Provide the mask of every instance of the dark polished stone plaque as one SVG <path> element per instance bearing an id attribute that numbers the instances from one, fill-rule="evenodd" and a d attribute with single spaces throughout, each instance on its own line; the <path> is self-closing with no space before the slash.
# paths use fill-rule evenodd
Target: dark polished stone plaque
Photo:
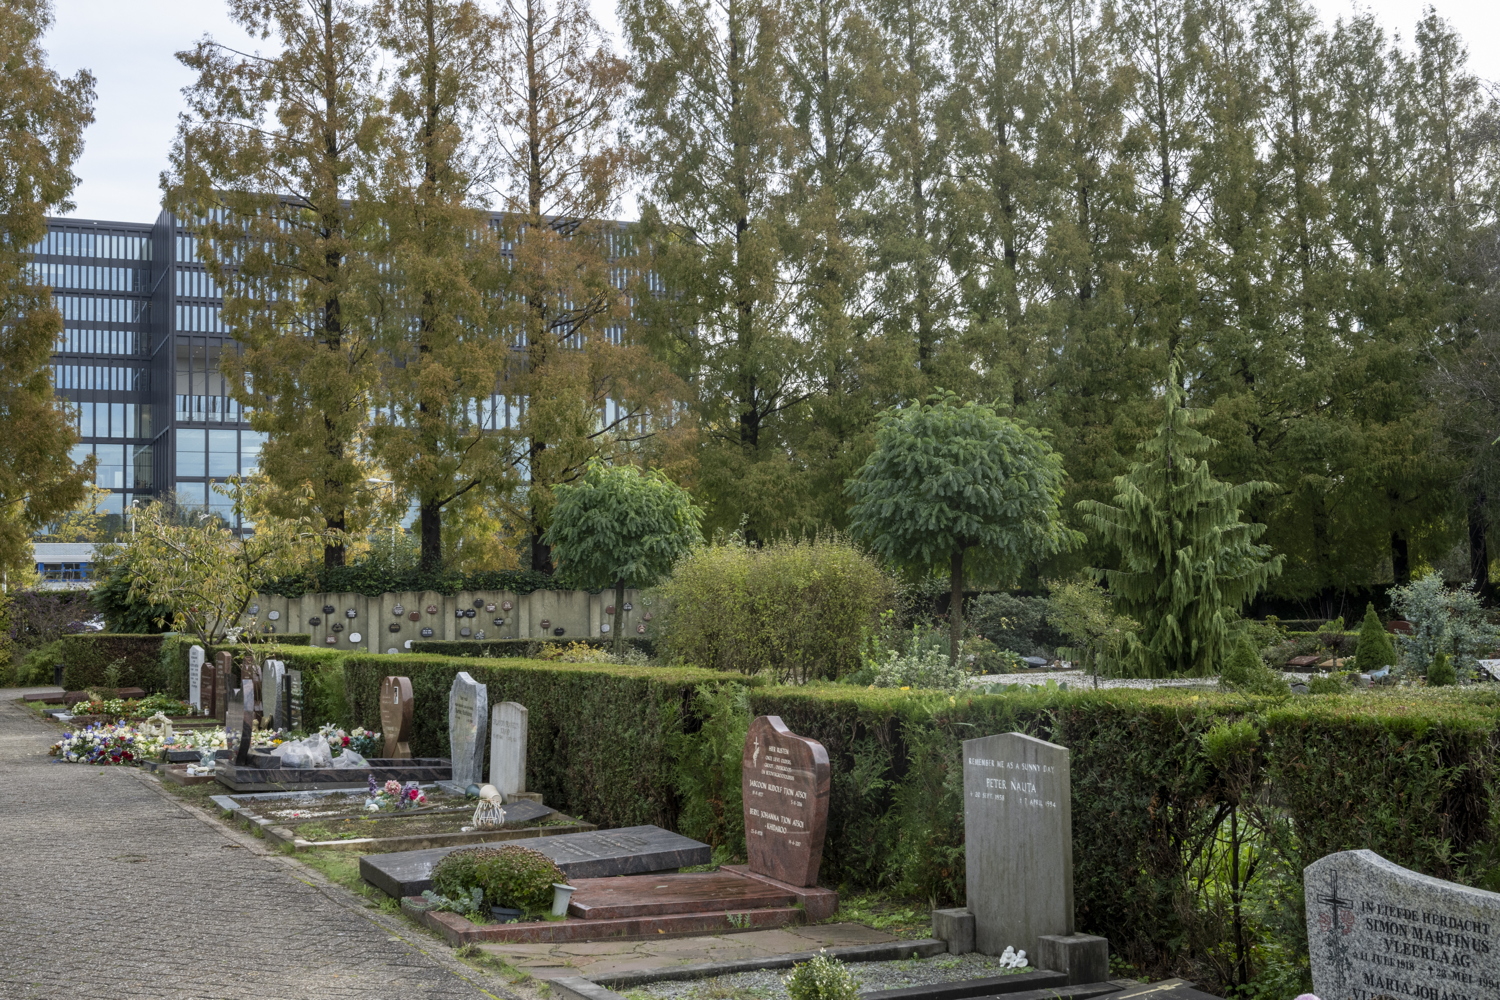
<path id="1" fill-rule="evenodd" d="M 819 742 L 791 733 L 778 716 L 763 716 L 753 720 L 747 734 L 742 762 L 742 792 L 749 870 L 797 887 L 816 885 L 826 829 L 831 772 L 827 752 Z"/>

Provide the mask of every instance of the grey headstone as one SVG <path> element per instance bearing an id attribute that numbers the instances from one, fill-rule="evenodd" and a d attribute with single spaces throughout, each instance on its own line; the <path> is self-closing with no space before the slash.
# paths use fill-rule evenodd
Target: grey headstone
<path id="1" fill-rule="evenodd" d="M 1073 881 L 1069 750 L 1020 733 L 1007 733 L 963 742 L 965 803 L 966 881 L 968 907 L 975 917 L 975 950 L 997 956 L 1008 946 L 1035 954 L 1041 935 L 1071 935 L 1074 930 Z"/>
<path id="2" fill-rule="evenodd" d="M 654 826 L 634 827 L 515 840 L 505 842 L 539 851 L 553 860 L 569 878 L 590 878 L 661 872 L 710 863 L 712 852 L 708 845 Z M 431 868 L 451 851 L 462 848 L 454 847 L 361 856 L 360 877 L 396 898 L 415 895 L 432 886 Z"/>
<path id="3" fill-rule="evenodd" d="M 1500 895 L 1409 871 L 1365 849 L 1327 855 L 1304 869 L 1305 904 L 1314 991 L 1324 1000 L 1371 1000 L 1385 995 L 1397 999 L 1500 997 L 1500 951 L 1494 944 L 1500 929 Z"/>
<path id="4" fill-rule="evenodd" d="M 245 719 L 244 685 L 230 691 L 227 703 L 225 722 L 226 743 L 231 760 L 235 760 L 238 755 Z"/>
<path id="5" fill-rule="evenodd" d="M 526 790 L 525 783 L 527 756 L 528 712 L 526 707 L 516 702 L 503 702 L 493 706 L 490 733 L 490 783 L 507 797 Z"/>
<path id="6" fill-rule="evenodd" d="M 487 711 L 487 687 L 477 682 L 466 672 L 460 671 L 450 687 L 449 722 L 453 784 L 463 788 L 472 783 L 482 782 L 483 737 Z"/>
<path id="7" fill-rule="evenodd" d="M 287 729 L 298 731 L 303 730 L 304 708 L 304 700 L 301 670 L 290 669 L 285 671 L 284 677 L 285 700 L 287 711 Z"/>
<path id="8" fill-rule="evenodd" d="M 286 729 L 287 712 L 283 680 L 286 672 L 284 661 L 272 659 L 265 662 L 262 677 L 262 696 L 263 710 L 271 717 L 267 721 L 276 729 Z"/>
<path id="9" fill-rule="evenodd" d="M 196 644 L 190 647 L 188 656 L 189 704 L 196 709 L 202 709 L 202 695 L 201 674 L 206 656 L 204 648 Z"/>

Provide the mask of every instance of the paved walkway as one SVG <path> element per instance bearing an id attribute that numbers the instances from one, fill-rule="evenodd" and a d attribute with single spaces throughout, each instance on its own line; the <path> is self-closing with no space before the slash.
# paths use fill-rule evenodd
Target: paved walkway
<path id="1" fill-rule="evenodd" d="M 759 958 L 845 946 L 884 943 L 898 940 L 895 936 L 857 924 L 839 923 L 680 938 L 540 944 L 485 943 L 479 948 L 540 979 L 574 976 L 594 977 L 611 974 L 662 969 L 680 965 Z"/>
<path id="2" fill-rule="evenodd" d="M 0 971 L 0 997 L 10 1000 L 58 1000 L 145 997 L 167 1000 L 306 1000 L 332 998 L 471 1000 L 505 995 L 492 982 L 482 983 L 445 948 L 286 857 L 266 851 L 261 842 L 207 820 L 150 785 L 134 768 L 56 764 L 46 751 L 58 733 L 14 702 L 20 691 L 0 689 Z"/>

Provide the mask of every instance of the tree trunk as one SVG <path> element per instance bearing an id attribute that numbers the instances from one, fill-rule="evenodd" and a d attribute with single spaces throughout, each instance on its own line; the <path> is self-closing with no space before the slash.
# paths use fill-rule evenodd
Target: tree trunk
<path id="1" fill-rule="evenodd" d="M 345 563 L 346 550 L 343 541 L 332 544 L 325 544 L 323 558 L 325 568 L 342 567 Z M 345 513 L 341 510 L 337 517 L 325 517 L 325 525 L 327 529 L 343 532 L 346 522 Z"/>
<path id="2" fill-rule="evenodd" d="M 950 565 L 951 583 L 950 606 L 950 662 L 955 664 L 959 661 L 963 624 L 962 610 L 963 590 L 963 547 L 959 546 L 952 552 Z"/>
<path id="3" fill-rule="evenodd" d="M 1471 494 L 1468 515 L 1469 566 L 1471 579 L 1475 584 L 1477 593 L 1487 598 L 1491 589 L 1489 574 L 1489 558 L 1487 540 L 1486 494 L 1481 490 Z"/>
<path id="4" fill-rule="evenodd" d="M 625 582 L 624 578 L 618 578 L 615 587 L 614 612 L 612 624 L 613 640 L 613 652 L 616 657 L 621 656 L 623 649 L 622 623 L 623 615 L 623 606 L 625 595 Z"/>
<path id="5" fill-rule="evenodd" d="M 554 570 L 550 554 L 550 547 L 543 542 L 544 531 L 539 528 L 534 528 L 530 537 L 530 569 L 542 573 L 551 574 Z"/>
<path id="6" fill-rule="evenodd" d="M 427 572 L 435 572 L 441 570 L 443 563 L 441 528 L 441 509 L 434 504 L 423 503 L 420 508 L 419 518 L 420 530 L 420 568 Z"/>
<path id="7" fill-rule="evenodd" d="M 1410 583 L 1410 568 L 1408 540 L 1398 531 L 1392 531 L 1390 540 L 1393 569 L 1394 586 L 1404 586 Z"/>

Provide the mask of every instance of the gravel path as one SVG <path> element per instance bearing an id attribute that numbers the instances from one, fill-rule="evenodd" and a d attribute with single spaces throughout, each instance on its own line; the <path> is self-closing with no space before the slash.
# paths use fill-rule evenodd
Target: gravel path
<path id="1" fill-rule="evenodd" d="M 1006 974 L 995 957 L 971 953 L 960 956 L 940 955 L 931 958 L 848 964 L 849 968 L 860 982 L 860 991 L 892 989 L 957 980 L 990 977 Z M 625 995 L 632 1000 L 780 1000 L 789 1000 L 782 980 L 791 970 L 770 970 L 735 974 L 704 980 L 659 982 L 628 990 Z"/>
<path id="2" fill-rule="evenodd" d="M 499 996 L 493 984 L 483 990 L 449 952 L 300 864 L 266 850 L 262 842 L 225 828 L 153 786 L 154 779 L 130 767 L 101 767 L 56 763 L 46 752 L 59 734 L 14 701 L 20 691 L 0 689 L 0 885 L 7 887 L 0 913 L 0 997 L 10 1000 L 60 1000 L 140 997 L 179 1000 L 351 998 L 465 1000 Z"/>

